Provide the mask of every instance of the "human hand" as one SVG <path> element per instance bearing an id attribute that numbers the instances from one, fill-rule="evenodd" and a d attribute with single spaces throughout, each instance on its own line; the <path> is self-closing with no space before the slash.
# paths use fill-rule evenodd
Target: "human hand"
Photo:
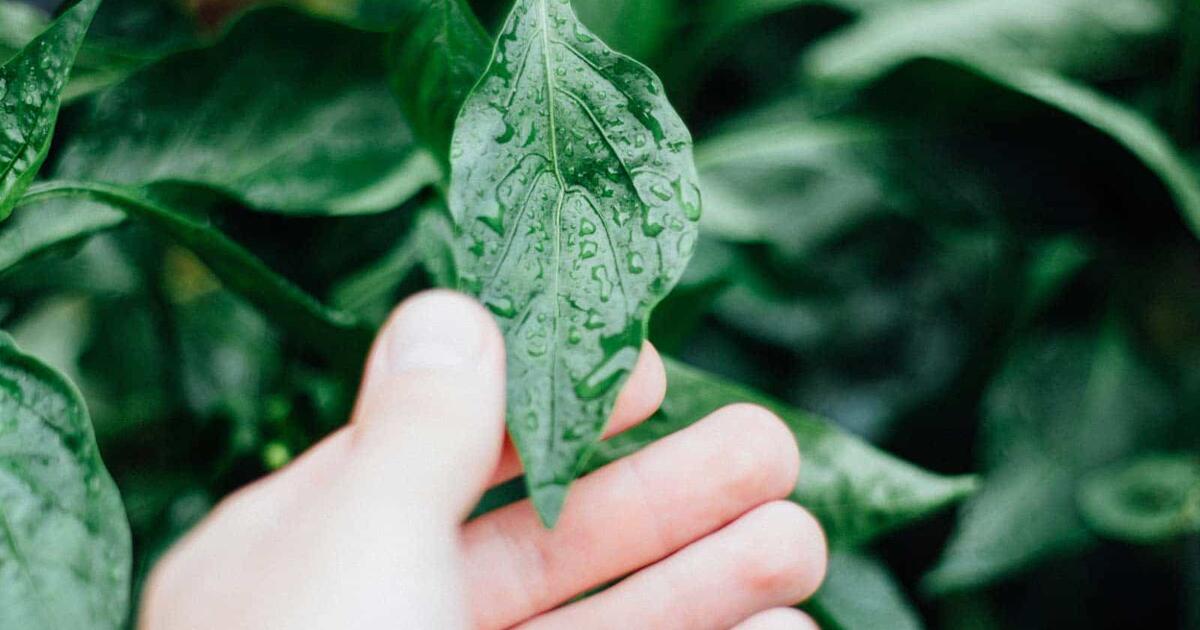
<path id="1" fill-rule="evenodd" d="M 519 474 L 519 460 L 503 432 L 505 378 L 503 338 L 487 312 L 470 299 L 443 290 L 416 296 L 398 307 L 374 345 L 350 424 L 322 441 L 284 469 L 233 494 L 157 565 L 145 590 L 140 625 L 145 630 L 268 629 L 481 628 L 815 628 L 811 619 L 788 607 L 813 593 L 823 578 L 827 558 L 823 535 L 813 516 L 783 499 L 794 486 L 800 464 L 793 436 L 777 418 L 759 407 L 736 404 L 576 482 L 555 530 L 545 530 L 527 500 L 463 523 L 485 489 Z M 608 433 L 622 431 L 651 416 L 665 395 L 665 373 L 658 355 L 648 343 L 615 406 Z M 611 588 L 576 602 L 574 597 L 628 574 Z"/>

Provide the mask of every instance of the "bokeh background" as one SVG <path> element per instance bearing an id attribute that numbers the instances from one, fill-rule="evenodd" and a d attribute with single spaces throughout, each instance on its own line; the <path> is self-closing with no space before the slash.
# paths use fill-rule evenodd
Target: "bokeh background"
<path id="1" fill-rule="evenodd" d="M 823 416 L 892 453 L 940 474 L 980 474 L 980 489 L 961 507 L 877 540 L 869 551 L 883 563 L 833 575 L 862 575 L 862 607 L 879 606 L 875 628 L 1200 628 L 1200 78 L 1200 1 L 1184 0 L 574 0 L 581 18 L 612 46 L 656 70 L 694 136 L 706 203 L 700 246 L 682 284 L 657 312 L 650 337 L 664 352 Z M 20 232 L 0 232 L 0 323 L 25 349 L 67 372 L 85 393 L 107 463 L 121 487 L 135 534 L 139 571 L 228 491 L 280 465 L 344 419 L 355 385 L 226 289 L 187 251 L 100 210 L 58 230 L 42 251 Z M 44 170 L 63 175 L 137 173 L 155 136 L 155 106 L 209 92 L 259 47 L 286 46 L 300 59 L 366 54 L 337 39 L 273 35 L 253 15 L 227 27 L 241 7 L 227 0 L 105 0 L 80 58 L 60 124 L 59 139 Z M 371 215 L 320 217 L 255 212 L 213 191 L 181 187 L 173 193 L 313 295 L 378 321 L 400 297 L 433 283 L 408 235 L 423 196 Z M 226 89 L 225 112 L 252 98 L 337 99 L 332 79 L 264 67 L 262 76 L 283 77 Z M 194 47 L 219 47 L 212 67 L 156 75 L 145 93 L 102 101 L 115 111 L 96 115 L 92 105 L 113 87 Z M 0 59 L 9 56 L 58 3 L 0 0 Z M 312 15 L 353 16 L 369 31 L 406 0 L 305 0 L 293 6 Z M 187 137 L 196 155 L 223 120 L 220 108 Z M 503 17 L 507 2 L 471 2 L 489 29 Z M 383 62 L 363 58 L 362 73 L 383 72 Z M 315 124 L 311 133 L 354 133 Z M 303 134 L 287 148 L 303 152 Z"/>

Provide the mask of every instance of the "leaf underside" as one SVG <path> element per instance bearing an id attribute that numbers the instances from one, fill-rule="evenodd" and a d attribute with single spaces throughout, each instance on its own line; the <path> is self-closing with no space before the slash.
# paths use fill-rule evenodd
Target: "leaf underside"
<path id="1" fill-rule="evenodd" d="M 457 253 L 461 288 L 477 295 L 496 314 L 508 344 L 508 426 L 523 461 L 531 496 L 545 524 L 554 524 L 567 490 L 601 433 L 621 384 L 637 360 L 650 310 L 678 280 L 695 246 L 700 203 L 689 133 L 664 96 L 661 82 L 644 66 L 607 48 L 577 20 L 566 0 L 518 0 L 501 31 L 489 67 L 467 99 L 457 121 L 451 152 L 450 207 L 458 227 Z"/>

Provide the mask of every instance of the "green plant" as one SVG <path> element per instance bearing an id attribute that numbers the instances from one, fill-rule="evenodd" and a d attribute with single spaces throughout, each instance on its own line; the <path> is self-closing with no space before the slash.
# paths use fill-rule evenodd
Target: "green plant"
<path id="1" fill-rule="evenodd" d="M 1154 614 L 1122 605 L 1200 581 L 1171 558 L 1196 557 L 1200 308 L 1199 179 L 1200 9 L 1170 0 L 787 0 L 679 2 L 675 0 L 303 0 L 227 13 L 202 1 L 199 17 L 169 1 L 84 0 L 50 17 L 16 0 L 0 0 L 0 325 L 13 337 L 0 337 L 0 628 L 118 628 L 130 624 L 130 597 L 162 551 L 229 491 L 277 467 L 345 421 L 371 334 L 401 297 L 434 285 L 472 291 L 497 315 L 510 347 L 509 425 L 530 475 L 489 492 L 479 512 L 529 495 L 551 525 L 574 478 L 684 427 L 724 404 L 748 400 L 771 408 L 791 427 L 804 458 L 794 499 L 819 517 L 834 549 L 828 583 L 806 607 L 826 628 L 1037 627 L 1196 621 L 1191 594 L 1161 600 Z M 596 441 L 625 374 L 646 338 L 668 356 L 668 399 L 650 422 L 605 441 Z M 1085 580 L 1097 567 L 1153 573 L 1147 583 L 1113 580 L 1142 598 Z M 944 509 L 967 500 L 957 520 Z M 1064 607 L 1081 596 L 1095 606 Z"/>

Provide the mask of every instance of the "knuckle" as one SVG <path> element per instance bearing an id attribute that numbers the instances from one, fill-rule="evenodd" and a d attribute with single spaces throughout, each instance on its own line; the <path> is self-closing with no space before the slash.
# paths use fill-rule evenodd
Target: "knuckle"
<path id="1" fill-rule="evenodd" d="M 799 454 L 791 432 L 776 415 L 760 406 L 748 404 L 736 404 L 718 411 L 722 421 L 728 425 L 726 433 L 732 437 L 722 450 L 721 460 L 730 472 L 731 492 L 736 496 L 747 499 L 768 499 L 784 497 L 794 489 L 799 469 Z"/>
<path id="2" fill-rule="evenodd" d="M 778 501 L 761 506 L 748 516 L 752 519 L 751 546 L 743 560 L 741 580 L 750 590 L 782 604 L 792 604 L 808 598 L 818 589 L 824 577 L 827 561 L 827 552 L 823 534 L 815 518 L 805 510 L 790 502 Z"/>

